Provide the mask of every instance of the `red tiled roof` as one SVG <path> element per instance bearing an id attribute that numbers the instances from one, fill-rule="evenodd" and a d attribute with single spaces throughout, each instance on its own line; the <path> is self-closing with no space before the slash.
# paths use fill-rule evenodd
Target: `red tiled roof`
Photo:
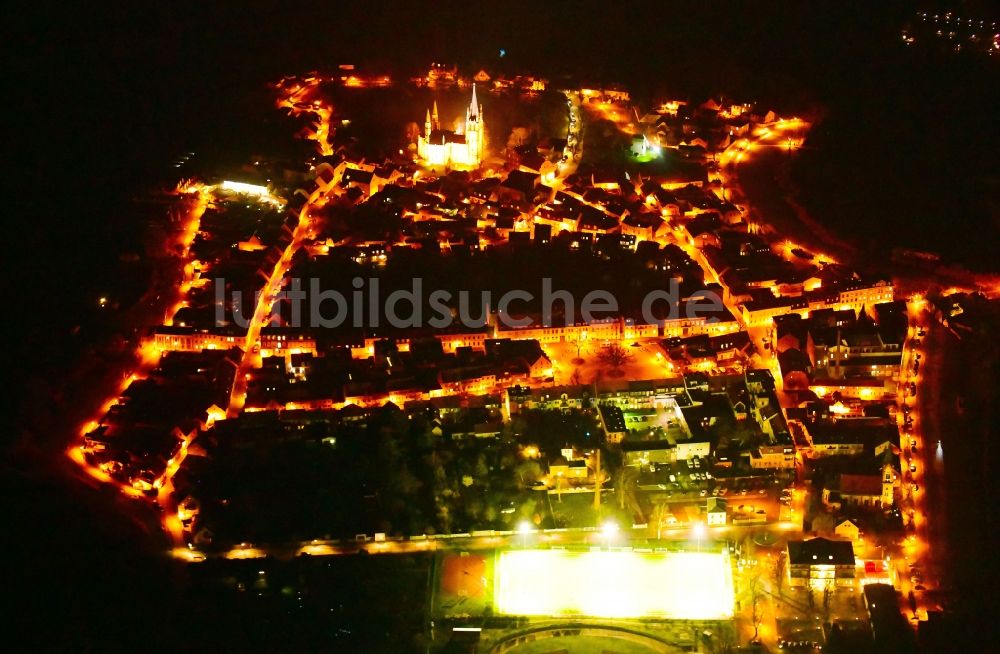
<path id="1" fill-rule="evenodd" d="M 870 475 L 842 474 L 840 478 L 840 493 L 844 495 L 859 495 L 880 496 L 882 493 L 882 484 L 880 476 Z"/>

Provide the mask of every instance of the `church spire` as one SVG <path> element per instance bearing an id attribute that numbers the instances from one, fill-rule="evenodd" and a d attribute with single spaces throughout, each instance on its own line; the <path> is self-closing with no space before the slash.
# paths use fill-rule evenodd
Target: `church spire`
<path id="1" fill-rule="evenodd" d="M 438 109 L 436 99 L 433 103 L 432 119 L 433 123 L 433 129 L 440 129 L 439 122 Z"/>
<path id="2" fill-rule="evenodd" d="M 472 95 L 470 107 L 470 115 L 474 116 L 478 116 L 479 112 L 479 106 L 477 101 L 476 90 L 476 85 L 473 81 L 472 90 Z"/>

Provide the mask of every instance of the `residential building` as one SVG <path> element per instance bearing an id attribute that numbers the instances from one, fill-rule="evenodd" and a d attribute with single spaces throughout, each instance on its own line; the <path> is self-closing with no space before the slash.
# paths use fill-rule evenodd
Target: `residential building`
<path id="1" fill-rule="evenodd" d="M 861 532 L 857 525 L 851 520 L 843 520 L 835 527 L 834 532 L 835 535 L 843 539 L 853 542 L 857 541 Z"/>
<path id="2" fill-rule="evenodd" d="M 898 594 L 895 588 L 888 584 L 874 583 L 864 586 L 865 602 L 875 644 L 875 651 L 890 654 L 912 654 L 917 651 L 914 634 L 907 621 L 900 611 Z"/>
<path id="3" fill-rule="evenodd" d="M 621 443 L 626 436 L 628 432 L 622 410 L 616 406 L 610 405 L 603 405 L 599 407 L 600 423 L 605 435 L 606 442 L 614 444 Z"/>
<path id="4" fill-rule="evenodd" d="M 675 444 L 665 440 L 653 441 L 634 441 L 624 440 L 620 443 L 622 451 L 624 464 L 628 466 L 641 467 L 647 467 L 672 464 L 677 460 Z"/>
<path id="5" fill-rule="evenodd" d="M 795 451 L 794 446 L 790 443 L 786 444 L 764 445 L 755 449 L 750 452 L 750 465 L 755 469 L 794 469 L 796 464 Z"/>
<path id="6" fill-rule="evenodd" d="M 511 415 L 517 414 L 524 409 L 579 409 L 589 406 L 594 391 L 590 385 L 572 385 L 564 386 L 535 388 L 524 386 L 512 386 L 507 389 L 508 410 Z"/>
<path id="7" fill-rule="evenodd" d="M 837 587 L 853 587 L 855 583 L 855 557 L 852 543 L 847 541 L 837 541 L 819 537 L 806 540 L 789 540 L 787 546 L 787 566 L 790 586 L 799 587 L 810 587 L 821 590 L 830 585 Z"/>
<path id="8" fill-rule="evenodd" d="M 550 477 L 554 480 L 561 478 L 567 480 L 585 480 L 588 476 L 587 460 L 583 459 L 566 460 L 561 457 L 549 465 L 549 471 Z"/>
<path id="9" fill-rule="evenodd" d="M 725 525 L 727 521 L 727 501 L 722 498 L 712 497 L 708 499 L 706 510 L 706 522 L 708 526 L 716 526 Z"/>

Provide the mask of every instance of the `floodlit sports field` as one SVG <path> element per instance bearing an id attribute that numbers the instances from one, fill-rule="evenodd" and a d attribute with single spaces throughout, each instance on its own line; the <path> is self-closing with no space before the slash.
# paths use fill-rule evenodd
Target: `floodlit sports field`
<path id="1" fill-rule="evenodd" d="M 578 615 L 613 618 L 655 617 L 671 619 L 725 619 L 733 616 L 734 596 L 730 563 L 726 552 L 686 553 L 641 553 L 625 551 L 574 552 L 559 550 L 518 550 L 500 552 L 496 574 L 495 605 L 500 613 L 511 615 Z"/>

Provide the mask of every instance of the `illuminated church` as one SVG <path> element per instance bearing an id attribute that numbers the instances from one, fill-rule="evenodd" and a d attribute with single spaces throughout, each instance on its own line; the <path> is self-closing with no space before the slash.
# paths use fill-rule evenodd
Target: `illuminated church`
<path id="1" fill-rule="evenodd" d="M 485 129 L 482 112 L 482 107 L 477 101 L 475 84 L 473 84 L 471 103 L 467 109 L 464 124 L 458 124 L 455 131 L 442 129 L 439 121 L 436 100 L 433 106 L 433 111 L 428 110 L 424 127 L 424 135 L 418 138 L 418 154 L 428 166 L 451 166 L 477 168 L 483 159 L 485 144 Z"/>

